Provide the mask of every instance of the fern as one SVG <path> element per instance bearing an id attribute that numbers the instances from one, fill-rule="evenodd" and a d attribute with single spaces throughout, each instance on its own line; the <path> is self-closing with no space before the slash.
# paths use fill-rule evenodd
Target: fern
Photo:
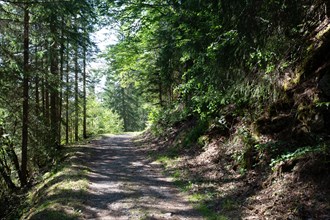
<path id="1" fill-rule="evenodd" d="M 314 146 L 308 146 L 300 148 L 299 148 L 293 152 L 290 152 L 283 154 L 277 158 L 272 160 L 270 164 L 273 170 L 274 168 L 277 164 L 289 161 L 294 160 L 300 159 L 307 156 L 309 154 L 313 154 L 317 153 L 326 152 L 329 147 L 328 145 L 324 144 L 320 145 Z"/>

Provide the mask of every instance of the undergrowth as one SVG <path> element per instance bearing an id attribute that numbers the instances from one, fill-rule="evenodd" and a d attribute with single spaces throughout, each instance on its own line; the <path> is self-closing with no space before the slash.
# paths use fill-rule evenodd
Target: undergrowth
<path id="1" fill-rule="evenodd" d="M 228 196 L 216 195 L 215 191 L 194 190 L 208 183 L 201 181 L 203 173 L 192 173 L 188 174 L 185 172 L 191 172 L 188 167 L 183 168 L 176 165 L 179 160 L 188 155 L 194 155 L 192 159 L 203 153 L 211 142 L 215 140 L 222 140 L 216 142 L 225 151 L 219 155 L 219 159 L 207 162 L 211 164 L 218 163 L 217 166 L 236 172 L 237 178 L 242 179 L 247 178 L 252 173 L 260 173 L 263 175 L 268 175 L 277 174 L 283 172 L 291 172 L 296 164 L 301 164 L 305 161 L 312 160 L 319 160 L 319 165 L 322 166 L 329 163 L 328 159 L 330 154 L 329 144 L 326 138 L 315 138 L 312 133 L 310 135 L 315 141 L 308 145 L 306 145 L 305 139 L 280 139 L 281 135 L 264 135 L 256 131 L 255 124 L 252 118 L 244 117 L 239 119 L 235 122 L 226 121 L 228 117 L 224 115 L 220 124 L 221 129 L 215 129 L 214 124 L 214 120 L 202 120 L 195 117 L 173 123 L 168 127 L 163 127 L 158 125 L 157 129 L 162 132 L 162 137 L 165 141 L 161 152 L 154 152 L 153 157 L 156 157 L 165 167 L 167 171 L 173 178 L 176 184 L 182 191 L 186 191 L 190 196 L 190 201 L 195 204 L 196 209 L 200 211 L 207 219 L 216 220 L 230 219 L 234 214 L 237 208 L 241 205 L 242 201 L 235 201 L 232 196 Z M 223 158 L 230 155 L 232 158 L 224 162 Z M 226 183 L 226 176 L 222 178 L 223 184 Z M 268 177 L 257 177 L 263 181 Z M 216 204 L 214 202 L 220 198 L 221 202 Z M 193 166 L 195 170 L 200 165 Z M 259 183 L 255 183 L 258 189 Z"/>
<path id="2" fill-rule="evenodd" d="M 78 198 L 87 193 L 88 184 L 87 177 L 88 169 L 83 166 L 77 167 L 76 165 L 77 155 L 79 152 L 75 146 L 71 146 L 64 149 L 64 154 L 63 161 L 59 163 L 48 172 L 39 177 L 37 183 L 29 192 L 25 201 L 25 208 L 20 211 L 21 219 L 48 219 L 52 220 L 63 219 L 77 219 L 81 217 L 82 201 L 78 199 Z"/>
<path id="3" fill-rule="evenodd" d="M 330 150 L 329 145 L 328 145 L 324 143 L 323 144 L 312 146 L 301 147 L 296 150 L 292 152 L 287 152 L 278 156 L 277 158 L 271 160 L 270 166 L 274 169 L 275 169 L 278 164 L 285 163 L 289 161 L 299 160 L 300 159 L 305 158 L 313 154 L 318 154 L 329 155 L 330 152 L 328 151 Z"/>

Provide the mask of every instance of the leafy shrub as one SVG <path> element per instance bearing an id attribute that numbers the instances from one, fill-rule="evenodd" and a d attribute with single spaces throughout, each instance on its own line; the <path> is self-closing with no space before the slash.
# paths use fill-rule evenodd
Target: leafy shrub
<path id="1" fill-rule="evenodd" d="M 255 138 L 253 136 L 251 132 L 247 127 L 243 126 L 242 127 L 238 129 L 238 133 L 237 136 L 242 146 L 242 149 L 233 154 L 233 158 L 236 162 L 239 167 L 241 172 L 243 173 L 247 170 L 252 168 L 255 165 L 256 161 L 256 157 L 257 153 L 254 147 L 255 146 L 257 142 Z"/>
<path id="2" fill-rule="evenodd" d="M 190 115 L 187 109 L 182 110 L 179 105 L 175 107 L 166 109 L 155 108 L 149 112 L 149 119 L 150 129 L 154 135 L 158 135 L 163 134 L 164 130 L 166 129 L 175 125 L 175 124 L 187 119 L 186 118 Z"/>
<path id="3" fill-rule="evenodd" d="M 258 158 L 259 163 L 266 165 L 266 164 L 268 165 L 274 157 L 276 157 L 283 152 L 284 149 L 285 151 L 286 146 L 284 142 L 278 141 L 270 141 L 272 142 L 263 143 L 259 143 L 255 145 L 254 146 L 258 154 Z"/>

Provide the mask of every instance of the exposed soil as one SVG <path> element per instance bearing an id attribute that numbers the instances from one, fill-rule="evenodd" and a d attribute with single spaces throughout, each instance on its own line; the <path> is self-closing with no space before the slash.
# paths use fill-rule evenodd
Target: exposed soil
<path id="1" fill-rule="evenodd" d="M 180 170 L 182 174 L 181 178 L 193 183 L 190 190 L 192 193 L 209 194 L 208 198 L 204 198 L 204 204 L 215 212 L 227 219 L 244 219 L 248 220 L 253 219 L 285 219 L 298 220 L 303 219 L 314 220 L 319 219 L 326 220 L 330 220 L 330 170 L 328 165 L 320 162 L 320 155 L 315 155 L 304 159 L 298 160 L 292 164 L 283 164 L 281 169 L 273 171 L 264 167 L 258 167 L 242 172 L 238 168 L 233 156 L 231 149 L 238 146 L 229 146 L 224 142 L 224 138 L 213 135 L 208 143 L 203 146 L 193 146 L 188 149 L 180 148 L 182 149 L 176 152 L 175 163 L 169 165 L 168 170 Z M 180 133 L 184 132 L 185 124 L 169 133 L 164 137 L 156 138 L 146 135 L 143 141 L 150 151 L 154 151 L 158 155 L 169 155 L 171 158 L 171 151 L 178 148 L 180 141 Z"/>

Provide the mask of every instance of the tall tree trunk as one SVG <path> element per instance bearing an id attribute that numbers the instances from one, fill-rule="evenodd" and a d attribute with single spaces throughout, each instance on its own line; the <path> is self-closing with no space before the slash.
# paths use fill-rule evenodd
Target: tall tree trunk
<path id="1" fill-rule="evenodd" d="M 42 116 L 44 120 L 45 118 L 46 111 L 46 107 L 45 100 L 46 102 L 45 92 L 46 94 L 45 89 L 45 80 L 43 76 L 41 79 L 41 98 L 42 104 L 41 102 L 42 106 Z M 42 58 L 41 65 L 42 67 L 43 65 L 43 60 Z M 40 68 L 43 70 L 43 67 Z"/>
<path id="2" fill-rule="evenodd" d="M 20 178 L 21 186 L 25 186 L 27 183 L 27 176 L 28 146 L 28 135 L 29 113 L 29 18 L 30 20 L 28 4 L 26 4 L 24 8 L 24 31 L 23 35 L 24 39 L 23 45 L 24 49 L 23 56 L 23 109 L 22 128 L 22 132 L 21 167 L 21 174 Z"/>
<path id="3" fill-rule="evenodd" d="M 86 45 L 84 46 L 83 63 L 83 138 L 86 139 L 87 137 L 87 133 L 86 122 L 87 118 L 86 109 L 86 91 Z"/>
<path id="4" fill-rule="evenodd" d="M 56 19 L 56 15 L 52 13 L 52 21 L 50 25 L 50 30 L 53 36 L 53 42 L 51 42 L 50 51 L 50 71 L 53 77 L 51 84 L 51 89 L 50 104 L 51 110 L 50 108 L 51 114 L 50 116 L 51 126 L 50 145 L 54 147 L 54 149 L 58 147 L 59 146 L 58 139 L 58 121 L 59 123 L 58 114 L 58 81 L 58 65 L 57 40 L 55 36 L 57 35 L 57 32 L 55 24 Z"/>
<path id="5" fill-rule="evenodd" d="M 126 101 L 125 90 L 122 86 L 120 90 L 121 94 L 121 100 L 122 110 L 122 114 L 124 125 L 124 131 L 127 132 L 128 130 L 128 116 L 126 105 Z"/>
<path id="6" fill-rule="evenodd" d="M 45 96 L 44 94 L 45 98 L 45 123 L 47 127 L 49 127 L 50 115 L 49 108 L 50 110 L 49 105 L 50 107 L 49 96 L 49 84 L 47 79 L 45 79 Z"/>
<path id="7" fill-rule="evenodd" d="M 49 128 L 50 124 L 50 111 L 49 93 L 49 89 L 50 87 L 48 79 L 49 77 L 48 69 L 49 57 L 49 53 L 47 52 L 45 58 L 43 65 L 44 67 L 45 72 L 44 73 L 44 111 L 44 118 L 46 127 Z M 49 47 L 49 43 L 47 40 L 46 45 L 46 51 L 50 51 Z M 49 139 L 48 135 L 45 135 L 46 141 L 48 141 Z M 48 142 L 44 142 L 46 143 Z"/>
<path id="8" fill-rule="evenodd" d="M 58 114 L 59 123 L 58 126 L 58 143 L 61 144 L 61 140 L 62 120 L 61 121 L 62 117 L 63 100 L 63 89 L 62 87 L 63 83 L 64 65 L 64 32 L 63 34 L 64 26 L 64 18 L 62 15 L 62 22 L 61 35 L 60 54 L 60 96 L 58 102 L 59 107 Z"/>
<path id="9" fill-rule="evenodd" d="M 70 92 L 69 77 L 70 72 L 69 55 L 69 43 L 67 43 L 66 60 L 67 58 L 66 67 L 66 101 L 66 116 L 65 123 L 66 121 L 65 128 L 65 139 L 67 145 L 69 142 L 69 96 Z"/>
<path id="10" fill-rule="evenodd" d="M 35 105 L 36 103 L 35 110 L 36 116 L 38 119 L 40 112 L 40 105 L 39 88 L 39 71 L 40 70 L 36 69 L 35 84 Z M 35 46 L 35 64 L 36 68 L 38 65 L 38 60 L 39 62 L 37 53 L 38 52 L 38 48 L 39 47 Z"/>
<path id="11" fill-rule="evenodd" d="M 79 98 L 78 78 L 79 69 L 78 62 L 78 45 L 76 45 L 75 52 L 74 63 L 75 61 L 75 114 L 74 127 L 75 131 L 74 133 L 75 141 L 78 141 L 79 137 L 78 133 L 79 119 L 79 102 L 78 98 Z"/>

